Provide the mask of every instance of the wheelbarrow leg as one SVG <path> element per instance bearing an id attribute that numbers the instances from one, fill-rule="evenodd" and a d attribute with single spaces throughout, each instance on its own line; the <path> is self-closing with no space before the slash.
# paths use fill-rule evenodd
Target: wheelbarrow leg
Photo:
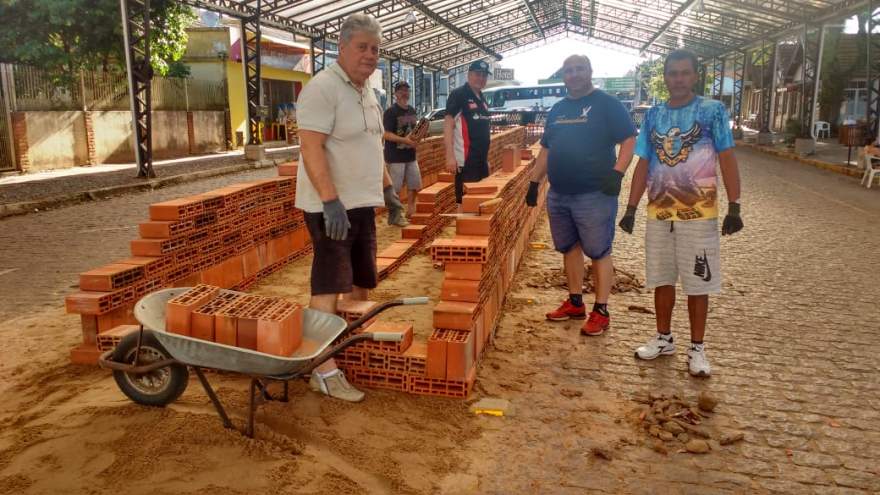
<path id="1" fill-rule="evenodd" d="M 289 382 L 286 380 L 284 380 L 283 385 L 283 397 L 280 402 L 285 402 L 285 403 L 289 401 Z"/>
<path id="2" fill-rule="evenodd" d="M 214 407 L 221 419 L 225 428 L 229 429 L 234 428 L 223 407 L 203 373 L 201 368 L 193 366 L 198 378 L 206 393 L 209 397 Z"/>
<path id="3" fill-rule="evenodd" d="M 254 438 L 254 420 L 256 404 L 256 391 L 258 380 L 252 377 L 249 388 L 249 403 L 248 420 L 245 435 L 250 438 Z"/>

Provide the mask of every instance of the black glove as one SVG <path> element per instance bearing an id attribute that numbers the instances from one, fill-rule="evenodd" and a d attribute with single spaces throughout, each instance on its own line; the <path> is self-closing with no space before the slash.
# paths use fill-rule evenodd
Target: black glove
<path id="1" fill-rule="evenodd" d="M 348 231 L 351 226 L 344 206 L 338 198 L 333 200 L 323 202 L 323 212 L 325 231 L 328 237 L 333 240 L 341 241 L 347 238 Z"/>
<path id="2" fill-rule="evenodd" d="M 740 216 L 740 207 L 739 203 L 733 202 L 729 203 L 728 213 L 723 220 L 722 231 L 722 235 L 731 235 L 739 231 L 743 228 L 743 222 Z"/>
<path id="3" fill-rule="evenodd" d="M 611 196 L 618 196 L 621 188 L 621 184 L 624 174 L 614 169 L 613 169 L 604 178 L 601 190 L 604 194 Z"/>
<path id="4" fill-rule="evenodd" d="M 637 209 L 637 206 L 628 205 L 624 215 L 618 224 L 619 227 L 624 231 L 629 234 L 633 233 L 635 218 L 635 213 Z"/>
<path id="5" fill-rule="evenodd" d="M 532 207 L 537 207 L 537 199 L 539 186 L 538 182 L 531 181 L 526 195 L 525 202 L 527 206 Z"/>

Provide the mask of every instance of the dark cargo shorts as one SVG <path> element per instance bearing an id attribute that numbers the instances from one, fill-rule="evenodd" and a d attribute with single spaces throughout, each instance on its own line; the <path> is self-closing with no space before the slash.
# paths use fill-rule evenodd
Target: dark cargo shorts
<path id="1" fill-rule="evenodd" d="M 313 243 L 314 253 L 311 274 L 311 295 L 317 295 L 350 293 L 354 286 L 367 289 L 375 288 L 378 281 L 376 263 L 377 244 L 374 207 L 350 209 L 347 213 L 351 225 L 346 239 L 341 241 L 331 240 L 326 234 L 324 224 L 323 213 L 305 213 L 305 221 Z"/>
<path id="2" fill-rule="evenodd" d="M 477 165 L 467 165 L 460 170 L 459 170 L 454 179 L 455 191 L 455 199 L 457 204 L 461 204 L 463 199 L 464 191 L 464 184 L 467 183 L 478 182 L 487 177 L 489 174 L 488 166 L 486 165 L 481 166 Z"/>

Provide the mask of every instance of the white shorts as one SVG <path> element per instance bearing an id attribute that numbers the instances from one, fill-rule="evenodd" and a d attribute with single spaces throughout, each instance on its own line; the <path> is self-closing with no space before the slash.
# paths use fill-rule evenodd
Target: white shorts
<path id="1" fill-rule="evenodd" d="M 688 295 L 718 294 L 721 290 L 720 237 L 717 218 L 710 219 L 683 221 L 664 221 L 648 218 L 646 226 L 646 283 L 648 288 L 670 285 L 674 286 L 680 277 L 683 291 Z"/>
<path id="2" fill-rule="evenodd" d="M 409 191 L 418 191 L 422 189 L 422 184 L 419 166 L 417 161 L 397 163 L 389 163 L 388 168 L 389 172 L 395 192 L 399 193 L 405 183 Z"/>

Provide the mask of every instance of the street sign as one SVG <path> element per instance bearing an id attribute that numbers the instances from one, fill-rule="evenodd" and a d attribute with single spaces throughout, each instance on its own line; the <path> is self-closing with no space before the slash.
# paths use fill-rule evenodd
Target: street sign
<path id="1" fill-rule="evenodd" d="M 493 74 L 494 79 L 500 81 L 514 81 L 514 69 L 500 68 L 495 68 Z"/>

